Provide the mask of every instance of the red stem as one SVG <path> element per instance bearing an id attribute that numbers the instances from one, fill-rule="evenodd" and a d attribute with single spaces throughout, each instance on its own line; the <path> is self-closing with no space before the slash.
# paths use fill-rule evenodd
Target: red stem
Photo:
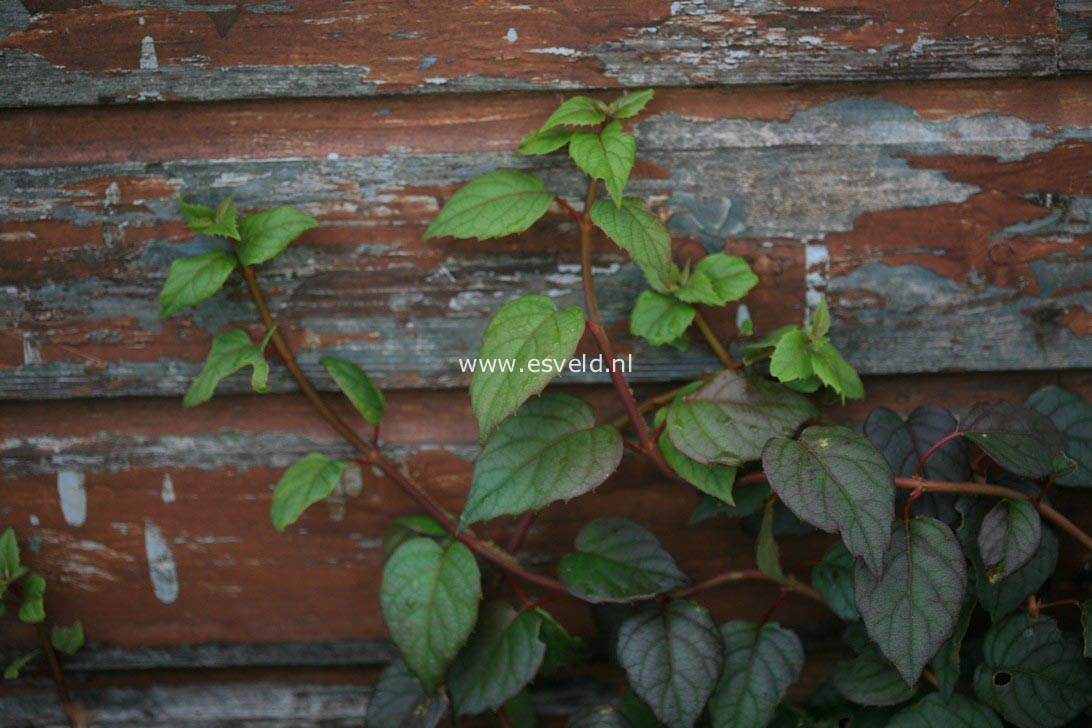
<path id="1" fill-rule="evenodd" d="M 962 433 L 957 431 L 950 434 L 940 440 L 931 447 L 926 452 L 919 460 L 915 468 L 913 475 L 915 477 L 921 477 L 921 471 L 929 457 L 945 444 L 961 436 Z"/>
<path id="2" fill-rule="evenodd" d="M 529 511 L 521 517 L 506 547 L 506 551 L 514 555 L 522 545 L 525 540 L 529 530 L 536 520 L 538 515 L 538 511 Z"/>
<path id="3" fill-rule="evenodd" d="M 582 219 L 580 213 L 571 205 L 565 200 L 559 196 L 555 196 L 555 200 L 563 209 L 567 211 L 570 215 L 578 224 L 582 224 Z"/>
<path id="4" fill-rule="evenodd" d="M 822 602 L 824 601 L 821 595 L 809 585 L 792 580 L 787 585 L 755 569 L 746 569 L 723 572 L 693 585 L 670 592 L 667 597 L 675 599 L 682 599 L 722 585 L 743 581 L 765 581 L 780 585 L 787 591 L 794 591 L 815 600 Z"/>
<path id="5" fill-rule="evenodd" d="M 769 621 L 777 609 L 784 601 L 792 589 L 786 588 L 782 589 L 782 590 L 758 623 L 759 631 Z"/>

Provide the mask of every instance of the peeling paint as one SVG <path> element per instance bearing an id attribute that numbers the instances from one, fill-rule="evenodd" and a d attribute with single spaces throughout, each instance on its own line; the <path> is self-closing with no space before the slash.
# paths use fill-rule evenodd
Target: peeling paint
<path id="1" fill-rule="evenodd" d="M 174 503 L 176 499 L 176 495 L 173 482 L 170 473 L 165 473 L 162 480 L 161 493 L 161 498 L 163 502 L 169 504 Z"/>
<path id="2" fill-rule="evenodd" d="M 159 68 L 154 39 L 149 36 L 145 36 L 142 40 L 139 66 L 140 70 L 155 71 Z"/>
<path id="3" fill-rule="evenodd" d="M 177 600 L 179 592 L 179 581 L 175 559 L 172 551 L 158 526 L 147 520 L 144 527 L 145 540 L 145 550 L 153 592 L 158 600 L 166 604 L 171 604 Z"/>
<path id="4" fill-rule="evenodd" d="M 85 525 L 87 514 L 87 499 L 84 474 L 79 471 L 67 469 L 57 471 L 56 482 L 60 505 L 65 522 L 70 526 L 79 527 Z"/>

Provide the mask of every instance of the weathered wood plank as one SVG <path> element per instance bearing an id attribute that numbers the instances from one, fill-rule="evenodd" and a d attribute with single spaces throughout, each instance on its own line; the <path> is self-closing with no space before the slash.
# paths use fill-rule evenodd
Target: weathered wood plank
<path id="1" fill-rule="evenodd" d="M 1092 3 L 1087 0 L 1058 0 L 1059 26 L 1060 33 L 1059 62 L 1060 70 L 1064 73 L 1085 73 L 1092 72 Z"/>
<path id="2" fill-rule="evenodd" d="M 414 3 L 345 3 L 335 0 L 277 4 L 197 3 L 187 1 L 100 3 L 89 0 L 61 3 L 14 0 L 0 8 L 0 106 L 125 103 L 158 100 L 210 100 L 293 97 L 355 97 L 372 95 L 656 85 L 660 86 L 1040 75 L 1058 74 L 1058 11 L 1053 0 L 970 3 L 960 7 L 923 0 L 816 0 L 804 6 L 768 1 L 743 3 L 726 0 L 658 0 L 513 4 L 486 1 L 432 4 L 425 13 Z"/>
<path id="3" fill-rule="evenodd" d="M 304 367 L 324 381 L 316 360 L 330 353 L 354 358 L 385 387 L 462 386 L 469 380 L 456 359 L 473 355 L 490 314 L 517 294 L 548 293 L 562 303 L 581 303 L 573 224 L 558 211 L 533 233 L 499 241 L 419 241 L 427 222 L 458 183 L 497 166 L 533 167 L 561 194 L 578 197 L 580 183 L 559 158 L 527 160 L 503 153 L 555 100 L 535 97 L 528 113 L 522 96 L 476 98 L 475 107 L 437 125 L 433 112 L 453 108 L 446 99 L 349 101 L 303 114 L 296 105 L 96 110 L 95 125 L 68 110 L 0 114 L 0 127 L 13 140 L 0 171 L 0 321 L 0 396 L 11 398 L 180 394 L 199 367 L 211 335 L 227 324 L 249 324 L 254 317 L 239 285 L 191 313 L 160 324 L 153 303 L 171 258 L 210 249 L 211 241 L 193 238 L 178 220 L 175 198 L 183 191 L 207 200 L 232 192 L 244 209 L 294 203 L 323 223 L 262 274 L 285 333 L 300 350 Z M 1090 256 L 1092 193 L 1092 79 L 1042 83 L 910 85 L 665 93 L 636 129 L 646 156 L 631 185 L 670 220 L 680 260 L 723 249 L 746 256 L 763 280 L 747 305 L 759 333 L 798 319 L 825 291 L 835 310 L 834 339 L 863 373 L 1078 368 L 1092 361 Z M 700 344 L 687 353 L 652 349 L 626 337 L 628 312 L 644 283 L 607 240 L 600 240 L 597 264 L 603 312 L 624 353 L 633 352 L 635 382 L 692 377 L 712 361 Z M 735 335 L 735 308 L 716 319 L 723 335 Z M 148 140 L 133 148 L 113 137 L 124 128 L 124 138 Z M 278 367 L 273 386 L 282 391 L 291 386 Z M 225 391 L 244 391 L 245 381 L 226 382 Z M 603 381 L 602 375 L 577 375 L 572 381 Z"/>

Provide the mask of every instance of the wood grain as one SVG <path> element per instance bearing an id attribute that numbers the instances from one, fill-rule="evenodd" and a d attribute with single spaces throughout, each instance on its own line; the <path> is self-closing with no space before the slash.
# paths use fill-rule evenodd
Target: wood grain
<path id="1" fill-rule="evenodd" d="M 609 0 L 593 4 L 567 0 L 551 3 L 442 2 L 438 3 L 314 0 L 304 3 L 260 3 L 128 2 L 13 0 L 0 9 L 0 106 L 28 106 L 254 98 L 328 97 L 638 86 L 693 86 L 830 81 L 1052 75 L 1086 68 L 1080 52 L 1083 4 L 1060 0 L 1062 16 L 1052 0 L 1020 0 L 950 4 L 918 0 L 816 0 L 804 6 L 772 2 L 739 3 L 726 0 Z M 1058 35 L 1067 34 L 1063 53 L 1058 52 Z"/>

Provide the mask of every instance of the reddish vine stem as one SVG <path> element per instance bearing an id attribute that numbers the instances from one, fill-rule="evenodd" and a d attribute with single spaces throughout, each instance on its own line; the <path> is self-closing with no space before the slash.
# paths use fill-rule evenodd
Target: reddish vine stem
<path id="1" fill-rule="evenodd" d="M 515 530 L 509 540 L 506 549 L 509 553 L 514 555 L 523 544 L 530 529 L 536 520 L 538 515 L 538 511 L 527 511 L 520 519 Z"/>
<path id="2" fill-rule="evenodd" d="M 787 591 L 796 592 L 816 601 L 824 602 L 823 597 L 812 587 L 804 583 L 793 580 L 786 584 L 779 581 L 767 575 L 756 569 L 744 569 L 723 572 L 690 586 L 675 590 L 667 594 L 668 598 L 680 599 L 689 597 L 699 593 L 722 585 L 744 581 L 766 581 L 780 585 Z"/>
<path id="3" fill-rule="evenodd" d="M 916 465 L 913 475 L 915 478 L 921 476 L 921 472 L 927 460 L 938 450 L 945 444 L 962 436 L 962 433 L 957 431 L 946 436 L 937 442 L 924 453 Z"/>
<path id="4" fill-rule="evenodd" d="M 333 429 L 362 454 L 367 462 L 375 466 L 457 539 L 502 569 L 528 582 L 548 590 L 568 593 L 560 581 L 532 571 L 520 565 L 514 556 L 491 543 L 479 540 L 468 530 L 459 531 L 456 518 L 420 486 L 402 473 L 396 465 L 384 457 L 377 447 L 368 445 L 345 421 L 330 408 L 299 366 L 290 347 L 277 329 L 251 266 L 240 267 L 265 328 L 273 331 L 271 341 L 304 395 Z"/>
<path id="5" fill-rule="evenodd" d="M 761 630 L 764 625 L 770 620 L 776 611 L 785 600 L 787 596 L 792 590 L 789 588 L 783 588 L 768 609 L 761 619 L 758 624 L 758 629 Z"/>
<path id="6" fill-rule="evenodd" d="M 724 347 L 715 333 L 702 315 L 700 311 L 695 311 L 694 322 L 705 339 L 709 347 L 726 368 L 738 368 L 739 366 Z"/>
<path id="7" fill-rule="evenodd" d="M 68 687 L 49 633 L 43 621 L 34 624 L 36 634 L 42 652 L 45 656 L 50 670 L 50 675 L 55 687 L 68 723 L 71 728 L 77 728 L 81 725 L 80 712 L 68 689 Z M 17 600 L 22 601 L 24 596 L 21 586 L 13 583 L 8 585 L 11 593 Z"/>
<path id="8" fill-rule="evenodd" d="M 583 223 L 580 213 L 570 204 L 565 200 L 559 196 L 555 196 L 555 200 L 561 208 L 562 207 L 573 218 L 578 225 Z"/>

